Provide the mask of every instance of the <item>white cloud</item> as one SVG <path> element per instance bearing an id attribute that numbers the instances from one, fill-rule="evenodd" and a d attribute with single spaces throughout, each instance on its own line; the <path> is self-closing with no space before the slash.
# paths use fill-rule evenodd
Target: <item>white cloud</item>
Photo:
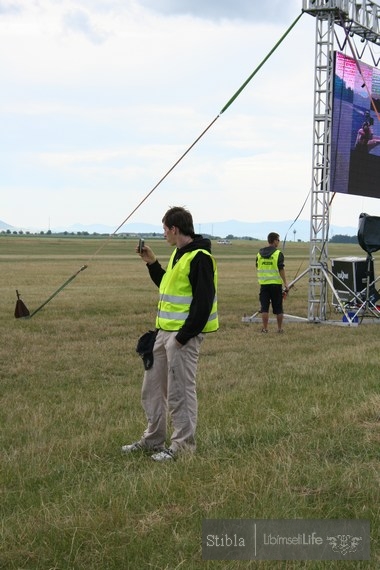
<path id="1" fill-rule="evenodd" d="M 74 10 L 76 11 L 71 11 L 64 15 L 63 19 L 65 27 L 69 30 L 82 34 L 95 44 L 102 43 L 106 40 L 106 34 L 97 30 L 96 26 L 94 26 L 88 14 L 81 10 Z"/>
<path id="2" fill-rule="evenodd" d="M 244 20 L 248 19 L 256 22 L 265 21 L 281 21 L 285 18 L 294 14 L 299 7 L 297 0 L 288 0 L 285 2 L 282 0 L 275 0 L 262 2 L 252 0 L 161 0 L 159 3 L 155 0 L 140 0 L 141 4 L 151 9 L 168 16 L 179 15 L 185 14 L 200 18 L 206 18 L 216 20 L 226 19 L 233 20 Z"/>

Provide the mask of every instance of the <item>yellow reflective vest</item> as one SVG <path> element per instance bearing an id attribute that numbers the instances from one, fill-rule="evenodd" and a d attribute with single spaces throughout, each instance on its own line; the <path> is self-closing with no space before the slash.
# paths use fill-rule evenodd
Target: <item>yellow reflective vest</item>
<path id="1" fill-rule="evenodd" d="M 158 307 L 156 319 L 156 328 L 168 331 L 175 331 L 180 330 L 189 315 L 189 311 L 192 300 L 192 288 L 188 277 L 190 270 L 190 264 L 196 254 L 200 251 L 211 257 L 214 268 L 214 278 L 215 292 L 217 289 L 217 268 L 215 260 L 207 250 L 201 249 L 197 249 L 182 255 L 173 268 L 173 261 L 176 251 L 174 251 L 169 261 L 167 269 L 160 283 Z M 215 295 L 211 312 L 207 322 L 202 332 L 212 332 L 219 329 L 217 306 L 217 299 Z"/>
<path id="2" fill-rule="evenodd" d="M 281 250 L 275 250 L 270 257 L 262 257 L 259 252 L 257 255 L 257 271 L 258 281 L 260 285 L 277 284 L 282 284 L 282 279 L 279 272 L 278 267 L 278 258 Z"/>

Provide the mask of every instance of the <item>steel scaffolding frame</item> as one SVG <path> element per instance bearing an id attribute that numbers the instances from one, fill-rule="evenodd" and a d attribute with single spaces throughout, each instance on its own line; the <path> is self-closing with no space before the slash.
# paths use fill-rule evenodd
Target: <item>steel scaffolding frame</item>
<path id="1" fill-rule="evenodd" d="M 330 208 L 331 154 L 334 59 L 334 47 L 336 39 L 341 52 L 348 41 L 352 48 L 356 35 L 364 45 L 360 55 L 357 49 L 355 58 L 360 59 L 368 45 L 371 52 L 374 65 L 378 66 L 370 47 L 371 43 L 380 45 L 380 6 L 371 0 L 307 0 L 303 0 L 302 11 L 316 17 L 315 46 L 314 118 L 313 140 L 310 231 L 309 267 L 288 285 L 292 286 L 306 275 L 309 279 L 307 318 L 285 315 L 288 320 L 316 322 L 327 322 L 327 299 L 328 287 L 332 291 L 348 324 L 353 324 L 354 320 L 350 315 L 346 306 L 340 301 L 339 294 L 334 288 L 333 275 L 328 266 L 328 249 Z M 255 322 L 258 312 L 250 316 L 243 315 L 242 322 Z M 336 26 L 345 31 L 341 45 L 337 32 Z M 375 321 L 380 316 L 376 310 Z"/>
<path id="2" fill-rule="evenodd" d="M 328 268 L 328 250 L 330 206 L 331 141 L 334 50 L 334 41 L 337 37 L 335 26 L 337 25 L 344 29 L 346 36 L 345 43 L 349 34 L 353 39 L 355 35 L 360 37 L 362 42 L 380 44 L 380 32 L 379 23 L 380 7 L 371 0 L 362 0 L 360 4 L 355 0 L 303 0 L 303 11 L 316 17 L 315 67 L 313 153 L 311 197 L 310 238 L 309 263 L 308 322 L 320 322 L 326 320 L 328 286 L 332 287 L 331 275 Z"/>

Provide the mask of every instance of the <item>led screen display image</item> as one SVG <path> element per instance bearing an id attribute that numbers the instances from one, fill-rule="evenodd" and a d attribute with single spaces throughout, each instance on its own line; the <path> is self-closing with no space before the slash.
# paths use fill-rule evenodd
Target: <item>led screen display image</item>
<path id="1" fill-rule="evenodd" d="M 335 55 L 332 120 L 331 157 L 331 176 L 330 191 L 370 197 L 380 197 L 380 123 L 379 119 L 380 101 L 380 69 L 363 63 L 336 51 Z"/>

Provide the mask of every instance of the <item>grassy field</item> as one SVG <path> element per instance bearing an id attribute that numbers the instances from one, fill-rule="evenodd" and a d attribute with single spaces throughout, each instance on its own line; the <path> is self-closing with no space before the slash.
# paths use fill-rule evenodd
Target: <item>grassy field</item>
<path id="1" fill-rule="evenodd" d="M 242 323 L 243 313 L 251 314 L 258 310 L 258 288 L 253 261 L 260 242 L 242 241 L 229 246 L 213 246 L 219 269 L 220 331 L 207 337 L 202 348 L 198 378 L 199 411 L 198 450 L 194 457 L 184 457 L 172 464 L 155 464 L 148 456 L 126 457 L 120 454 L 121 445 L 139 438 L 146 424 L 139 400 L 143 368 L 135 349 L 137 338 L 154 325 L 157 291 L 140 259 L 134 253 L 135 242 L 117 238 L 106 242 L 96 239 L 0 237 L 0 332 L 1 517 L 0 568 L 22 570 L 226 569 L 265 568 L 379 568 L 380 414 L 378 324 L 364 324 L 354 327 L 285 322 L 285 335 L 261 334 L 259 323 Z M 201 525 L 204 518 L 293 519 L 369 519 L 371 524 L 371 562 L 202 561 Z M 16 288 L 32 312 L 86 262 L 89 267 L 31 319 L 14 319 Z M 286 266 L 289 281 L 308 267 L 308 243 L 288 243 L 285 248 Z M 286 313 L 307 316 L 307 278 L 300 280 L 286 301 Z M 330 245 L 329 257 L 364 256 L 358 245 Z M 151 242 L 161 261 L 167 261 L 170 251 L 163 240 Z"/>

